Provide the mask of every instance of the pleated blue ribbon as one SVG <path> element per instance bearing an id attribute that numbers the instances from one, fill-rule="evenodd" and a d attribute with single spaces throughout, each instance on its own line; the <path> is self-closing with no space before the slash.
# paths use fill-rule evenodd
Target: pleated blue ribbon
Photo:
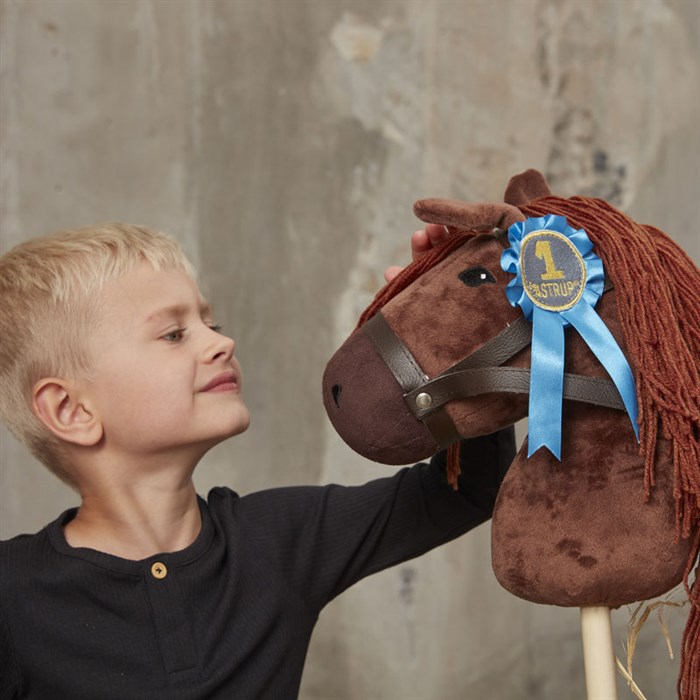
<path id="1" fill-rule="evenodd" d="M 504 270 L 515 275 L 506 288 L 506 295 L 512 305 L 521 307 L 526 318 L 533 322 L 533 331 L 529 407 L 529 441 L 528 458 L 543 445 L 561 460 L 562 409 L 565 347 L 563 330 L 570 325 L 574 327 L 607 371 L 620 394 L 636 435 L 639 440 L 635 383 L 630 367 L 612 334 L 594 309 L 603 291 L 604 273 L 602 260 L 593 252 L 593 246 L 584 229 L 573 230 L 564 216 L 547 215 L 512 224 L 507 233 L 511 247 L 502 254 L 501 265 Z"/>

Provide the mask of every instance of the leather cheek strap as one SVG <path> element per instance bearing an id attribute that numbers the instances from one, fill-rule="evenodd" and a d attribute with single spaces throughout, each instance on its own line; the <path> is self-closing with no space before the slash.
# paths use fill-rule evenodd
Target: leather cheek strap
<path id="1" fill-rule="evenodd" d="M 428 382 L 429 378 L 420 368 L 412 354 L 390 327 L 380 310 L 362 326 L 361 330 L 368 335 L 374 344 L 377 351 L 400 385 L 402 390 L 406 394 Z"/>

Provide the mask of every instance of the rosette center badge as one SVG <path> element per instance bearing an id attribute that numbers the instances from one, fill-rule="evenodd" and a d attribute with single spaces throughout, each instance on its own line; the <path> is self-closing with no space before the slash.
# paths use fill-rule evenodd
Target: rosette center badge
<path id="1" fill-rule="evenodd" d="M 541 308 L 552 311 L 565 311 L 578 303 L 584 291 L 586 280 L 586 271 L 583 259 L 577 249 L 565 236 L 551 230 L 541 230 L 529 234 L 523 242 L 520 259 L 524 291 L 533 303 Z"/>

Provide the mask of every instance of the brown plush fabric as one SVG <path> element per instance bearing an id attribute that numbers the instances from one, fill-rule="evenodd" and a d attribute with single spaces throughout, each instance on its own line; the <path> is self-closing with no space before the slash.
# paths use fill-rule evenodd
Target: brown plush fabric
<path id="1" fill-rule="evenodd" d="M 691 546 L 689 540 L 676 541 L 674 537 L 674 518 L 673 478 L 667 443 L 660 443 L 658 452 L 659 476 L 657 484 L 648 502 L 644 502 L 644 459 L 639 455 L 627 416 L 610 409 L 586 407 L 565 402 L 564 415 L 567 427 L 562 440 L 562 453 L 567 457 L 559 463 L 547 450 L 540 450 L 527 459 L 527 442 L 520 450 L 500 488 L 492 523 L 492 565 L 498 581 L 514 595 L 538 603 L 576 607 L 599 605 L 615 607 L 663 594 L 681 581 Z"/>
<path id="2" fill-rule="evenodd" d="M 499 582 L 514 595 L 536 602 L 565 606 L 605 605 L 611 608 L 660 595 L 680 583 L 690 550 L 689 540 L 675 541 L 675 500 L 673 494 L 673 465 L 668 443 L 660 443 L 656 455 L 658 482 L 648 503 L 644 498 L 644 464 L 627 415 L 610 409 L 580 405 L 564 401 L 564 410 L 561 463 L 543 448 L 527 459 L 527 445 L 523 446 L 504 481 L 494 513 L 492 528 L 492 564 Z M 565 371 L 605 378 L 606 372 L 577 332 L 567 329 Z M 595 308 L 622 349 L 626 349 L 616 308 L 616 294 L 613 290 L 603 296 Z"/>

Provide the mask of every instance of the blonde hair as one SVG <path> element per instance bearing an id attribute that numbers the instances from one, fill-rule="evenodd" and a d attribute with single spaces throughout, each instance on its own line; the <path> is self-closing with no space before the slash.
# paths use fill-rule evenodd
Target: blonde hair
<path id="1" fill-rule="evenodd" d="M 61 443 L 36 416 L 32 409 L 32 389 L 38 380 L 51 376 L 70 378 L 89 373 L 91 359 L 84 338 L 98 324 L 102 289 L 106 284 L 146 261 L 155 269 L 181 269 L 195 276 L 194 270 L 176 241 L 164 234 L 145 227 L 121 223 L 110 223 L 64 231 L 21 243 L 0 257 L 0 419 L 31 453 L 67 484 L 74 486 L 70 473 L 62 463 Z"/>

